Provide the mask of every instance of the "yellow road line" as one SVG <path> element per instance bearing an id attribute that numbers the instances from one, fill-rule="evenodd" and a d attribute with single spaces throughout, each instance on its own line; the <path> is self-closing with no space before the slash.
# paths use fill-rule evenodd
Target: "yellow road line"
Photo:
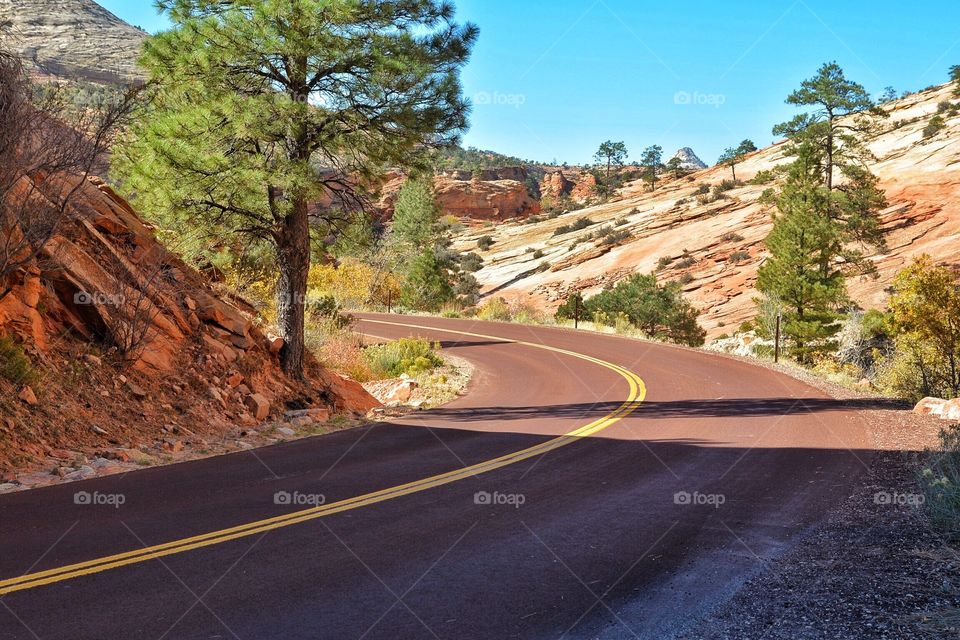
<path id="1" fill-rule="evenodd" d="M 617 365 L 583 354 L 545 345 L 480 334 L 409 324 L 375 320 L 363 320 L 366 322 L 442 332 L 518 344 L 560 353 L 588 361 L 615 371 L 627 380 L 629 387 L 629 397 L 614 412 L 570 432 L 534 446 L 466 467 L 397 486 L 340 501 L 170 542 L 0 581 L 0 596 L 20 591 L 192 550 L 293 525 L 423 491 L 505 467 L 557 449 L 607 428 L 634 411 L 645 398 L 646 392 L 644 382 L 635 374 Z"/>

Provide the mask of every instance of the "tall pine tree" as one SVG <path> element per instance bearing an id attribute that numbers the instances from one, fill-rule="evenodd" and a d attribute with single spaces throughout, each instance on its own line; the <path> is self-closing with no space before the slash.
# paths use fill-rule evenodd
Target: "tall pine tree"
<path id="1" fill-rule="evenodd" d="M 148 40 L 140 63 L 149 71 L 154 94 L 151 108 L 132 129 L 118 157 L 118 172 L 128 190 L 142 205 L 179 229 L 203 229 L 215 238 L 243 237 L 273 244 L 279 273 L 277 287 L 278 328 L 286 343 L 281 353 L 282 368 L 291 375 L 302 376 L 304 353 L 304 305 L 310 258 L 311 226 L 335 225 L 363 203 L 362 186 L 388 165 L 426 166 L 418 152 L 454 143 L 466 123 L 468 104 L 462 97 L 459 75 L 478 33 L 474 26 L 455 24 L 452 4 L 439 0 L 157 0 L 173 27 Z"/>
<path id="2" fill-rule="evenodd" d="M 787 134 L 791 140 L 787 153 L 796 157 L 779 192 L 771 198 L 778 211 L 774 218 L 774 227 L 766 241 L 771 256 L 760 268 L 757 288 L 767 296 L 781 301 L 786 316 L 785 333 L 800 361 L 809 361 L 815 352 L 833 349 L 831 338 L 837 331 L 838 311 L 847 300 L 844 276 L 875 273 L 874 265 L 865 258 L 864 249 L 884 250 L 884 243 L 878 213 L 887 203 L 875 177 L 864 166 L 871 157 L 865 142 L 874 129 L 869 116 L 883 117 L 862 86 L 847 79 L 837 63 L 828 63 L 787 98 L 787 103 L 815 108 L 773 128 L 776 135 Z"/>

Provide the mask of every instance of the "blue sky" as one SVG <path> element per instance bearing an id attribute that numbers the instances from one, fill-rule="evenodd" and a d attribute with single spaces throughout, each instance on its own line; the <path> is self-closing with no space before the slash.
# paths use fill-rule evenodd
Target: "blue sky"
<path id="1" fill-rule="evenodd" d="M 877 94 L 887 85 L 903 92 L 945 82 L 949 65 L 960 64 L 960 3 L 950 0 L 918 0 L 908 3 L 892 0 L 689 0 L 683 3 L 646 0 L 593 0 L 540 2 L 520 0 L 456 0 L 459 20 L 477 23 L 482 33 L 463 77 L 465 92 L 475 103 L 465 144 L 540 161 L 587 162 L 604 139 L 623 140 L 635 159 L 647 145 L 660 144 L 670 154 L 680 146 L 690 146 L 710 164 L 725 148 L 749 137 L 762 147 L 773 141 L 770 128 L 796 113 L 783 99 L 826 60 L 837 60 L 849 76 Z M 145 0 L 97 0 L 120 17 L 153 32 L 166 24 Z"/>

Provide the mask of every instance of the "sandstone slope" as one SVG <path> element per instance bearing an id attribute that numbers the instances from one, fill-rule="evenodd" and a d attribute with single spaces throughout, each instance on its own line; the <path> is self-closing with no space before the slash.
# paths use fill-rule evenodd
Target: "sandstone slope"
<path id="1" fill-rule="evenodd" d="M 42 76 L 60 76 L 100 83 L 126 83 L 143 79 L 143 73 L 135 66 L 142 44 L 148 34 L 140 29 L 126 23 L 92 0 L 0 0 L 0 22 L 6 45 L 21 55 L 34 72 Z"/>
<path id="2" fill-rule="evenodd" d="M 485 294 L 532 301 L 547 309 L 554 309 L 574 289 L 590 294 L 633 273 L 657 271 L 661 279 L 680 279 L 688 296 L 703 312 L 701 321 L 711 337 L 735 330 L 739 324 L 753 316 L 757 268 L 766 255 L 763 240 L 771 228 L 770 211 L 757 200 L 770 185 L 746 184 L 726 192 L 724 199 L 700 204 L 695 193 L 703 185 L 713 186 L 731 178 L 730 168 L 712 167 L 677 180 L 666 180 L 651 194 L 641 182 L 629 183 L 613 200 L 531 225 L 518 221 L 475 230 L 458 241 L 457 249 L 477 251 L 476 239 L 489 234 L 496 240 L 488 251 L 480 251 L 486 265 L 476 274 Z M 871 256 L 879 271 L 879 279 L 851 278 L 848 283 L 852 298 L 865 308 L 882 307 L 887 299 L 886 290 L 896 272 L 920 253 L 930 253 L 936 260 L 960 267 L 960 116 L 945 114 L 946 128 L 928 141 L 922 141 L 922 131 L 941 101 L 952 100 L 952 86 L 943 85 L 888 104 L 890 116 L 870 146 L 877 159 L 869 168 L 878 176 L 890 202 L 882 217 L 890 252 Z M 759 172 L 784 162 L 783 142 L 751 154 L 737 169 L 737 178 L 748 181 Z M 613 225 L 619 220 L 631 236 L 615 245 L 598 245 L 587 237 L 602 225 Z M 577 232 L 554 235 L 555 229 L 586 216 L 597 224 Z M 551 269 L 537 270 L 545 260 Z M 543 251 L 543 258 L 533 256 L 536 249 Z M 657 267 L 662 257 L 670 266 Z"/>

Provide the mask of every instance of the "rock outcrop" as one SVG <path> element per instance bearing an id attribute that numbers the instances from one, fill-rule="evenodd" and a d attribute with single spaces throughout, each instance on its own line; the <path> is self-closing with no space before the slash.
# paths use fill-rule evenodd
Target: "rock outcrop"
<path id="1" fill-rule="evenodd" d="M 558 170 L 548 172 L 543 179 L 540 187 L 542 196 L 558 199 L 570 195 L 575 186 L 574 182 L 566 177 L 562 170 Z"/>
<path id="2" fill-rule="evenodd" d="M 144 74 L 136 65 L 142 44 L 149 34 L 120 19 L 92 0 L 0 0 L 0 31 L 6 35 L 5 41 L 27 62 L 33 72 L 42 76 L 58 76 L 100 83 L 128 83 L 144 79 Z"/>
<path id="3" fill-rule="evenodd" d="M 532 215 L 540 213 L 540 203 L 531 197 L 524 183 L 514 180 L 496 180 L 464 181 L 441 177 L 437 177 L 434 182 L 434 188 L 438 205 L 444 214 L 475 220 L 491 220 L 498 221 Z"/>
<path id="4" fill-rule="evenodd" d="M 496 178 L 492 179 L 472 180 L 471 172 L 450 171 L 434 177 L 434 188 L 437 204 L 442 214 L 455 216 L 462 219 L 482 221 L 492 220 L 496 221 L 533 215 L 540 212 L 540 202 L 531 196 L 525 183 L 518 180 Z M 391 170 L 384 174 L 377 207 L 383 219 L 391 219 L 398 192 L 407 178 L 401 171 Z M 502 171 L 506 175 L 526 176 L 526 170 L 521 168 L 490 170 L 489 175 L 496 176 Z"/>
<path id="5" fill-rule="evenodd" d="M 676 152 L 673 157 L 680 159 L 680 168 L 685 170 L 696 171 L 704 169 L 708 167 L 708 165 L 702 161 L 690 147 L 683 147 Z"/>

